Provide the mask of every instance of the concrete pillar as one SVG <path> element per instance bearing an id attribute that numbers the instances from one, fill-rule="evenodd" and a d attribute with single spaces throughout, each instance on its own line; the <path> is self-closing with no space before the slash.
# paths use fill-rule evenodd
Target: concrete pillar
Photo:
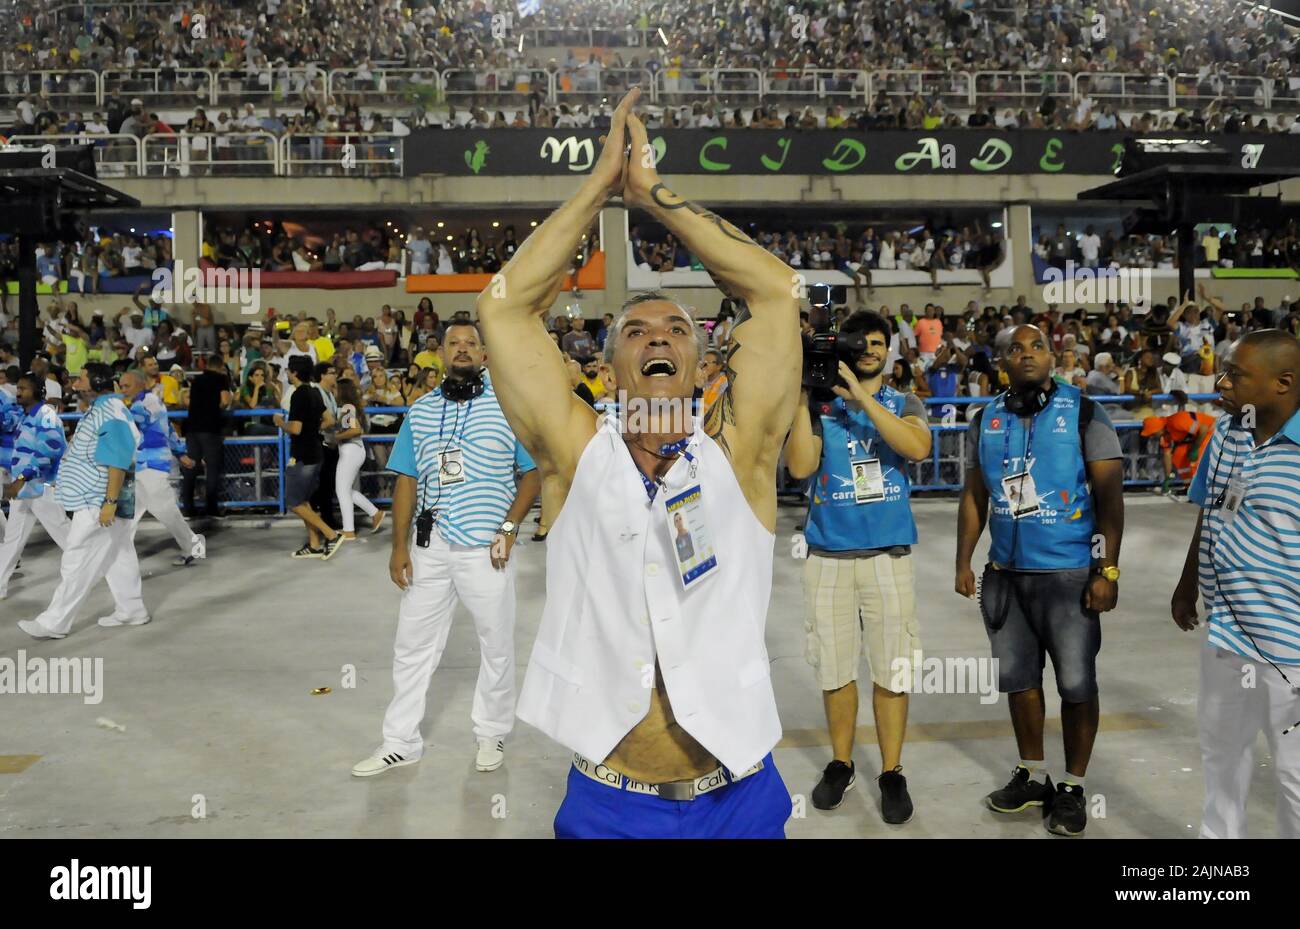
<path id="1" fill-rule="evenodd" d="M 201 256 L 202 236 L 202 214 L 198 211 L 190 210 L 188 211 L 173 211 L 172 218 L 173 241 L 172 243 L 173 259 L 183 261 L 186 267 L 198 267 Z"/>
<path id="2" fill-rule="evenodd" d="M 1031 208 L 1027 203 L 1012 203 L 1007 205 L 1007 256 L 1012 263 L 1013 277 L 1013 293 L 1008 303 L 1014 303 L 1017 296 L 1024 295 L 1031 306 L 1036 305 L 1037 286 L 1034 277 L 1032 261 L 1033 238 L 1032 233 Z"/>
<path id="3" fill-rule="evenodd" d="M 615 312 L 629 297 L 627 285 L 627 210 L 616 207 L 607 207 L 601 211 L 601 241 L 605 256 L 605 282 L 604 309 L 600 312 Z"/>

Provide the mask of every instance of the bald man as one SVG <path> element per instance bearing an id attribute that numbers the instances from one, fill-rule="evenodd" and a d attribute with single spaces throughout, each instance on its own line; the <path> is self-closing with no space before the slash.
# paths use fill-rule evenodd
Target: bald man
<path id="1" fill-rule="evenodd" d="M 1272 754 L 1277 796 L 1277 837 L 1300 838 L 1300 733 L 1282 734 L 1300 718 L 1300 463 L 1300 342 L 1282 329 L 1266 329 L 1247 334 L 1230 348 L 1218 386 L 1227 415 L 1221 418 L 1190 488 L 1189 499 L 1202 509 L 1171 604 L 1174 623 L 1185 632 L 1198 627 L 1197 596 L 1203 600 L 1209 630 L 1202 651 L 1198 711 L 1205 789 L 1201 836 L 1208 838 L 1246 838 L 1246 805 L 1253 770 L 1253 747 L 1262 728 Z"/>
<path id="2" fill-rule="evenodd" d="M 1049 806 L 1048 830 L 1059 835 L 1081 835 L 1087 824 L 1084 784 L 1100 717 L 1095 662 L 1101 646 L 1100 614 L 1115 608 L 1118 597 L 1118 561 L 1123 525 L 1123 458 L 1117 435 L 1103 408 L 1074 387 L 1053 380 L 1050 338 L 1035 325 L 1016 326 L 1000 355 L 1011 386 L 971 419 L 966 445 L 967 474 L 959 506 L 956 591 L 974 600 L 977 585 L 970 561 L 987 520 L 992 544 L 980 592 L 980 607 L 999 674 L 999 690 L 1007 695 L 1020 758 L 1006 787 L 989 794 L 985 801 L 993 811 L 1012 815 L 1033 806 Z M 1051 655 L 1061 703 L 1065 773 L 1054 790 L 1045 759 L 1043 737 L 1045 710 L 1042 677 L 1046 655 Z"/>

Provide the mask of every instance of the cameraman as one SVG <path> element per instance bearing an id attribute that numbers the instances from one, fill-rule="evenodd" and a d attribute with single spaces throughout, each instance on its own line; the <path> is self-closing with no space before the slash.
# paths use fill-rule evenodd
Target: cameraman
<path id="1" fill-rule="evenodd" d="M 834 756 L 811 798 L 818 809 L 835 809 L 856 779 L 852 754 L 858 707 L 857 672 L 864 641 L 872 669 L 874 714 L 883 772 L 879 777 L 884 821 L 899 824 L 911 819 L 912 805 L 900 767 L 909 697 L 895 679 L 896 661 L 910 663 L 921 648 L 915 614 L 914 578 L 910 552 L 918 537 L 909 502 L 908 463 L 928 457 L 932 439 L 921 400 L 883 384 L 890 333 L 888 321 L 873 311 L 857 311 L 842 324 L 837 340 L 838 380 L 832 389 L 837 399 L 820 405 L 814 419 L 806 387 L 787 442 L 786 461 L 793 478 L 815 476 L 805 533 L 810 551 L 804 573 L 809 661 L 819 672 Z"/>

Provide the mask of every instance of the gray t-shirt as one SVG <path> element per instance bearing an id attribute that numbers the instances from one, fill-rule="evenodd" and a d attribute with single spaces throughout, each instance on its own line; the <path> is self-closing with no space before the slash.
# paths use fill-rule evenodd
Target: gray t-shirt
<path id="1" fill-rule="evenodd" d="M 911 545 L 898 545 L 881 548 L 874 548 L 839 550 L 824 549 L 818 546 L 810 546 L 808 550 L 822 557 L 839 559 L 868 558 L 883 554 L 898 557 L 910 554 Z M 923 422 L 927 421 L 927 410 L 924 404 L 914 393 L 909 392 L 905 395 L 903 409 L 899 418 L 916 417 Z M 822 434 L 821 417 L 814 417 L 812 423 L 814 434 L 820 438 Z"/>

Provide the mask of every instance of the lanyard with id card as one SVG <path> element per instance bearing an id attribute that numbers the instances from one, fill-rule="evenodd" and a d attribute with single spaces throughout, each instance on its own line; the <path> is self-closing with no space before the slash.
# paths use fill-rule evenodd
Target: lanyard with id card
<path id="1" fill-rule="evenodd" d="M 1030 454 L 1036 421 L 1036 417 L 1031 419 L 1027 435 L 1022 470 L 1015 474 L 1006 474 L 1010 463 L 1010 442 L 1011 424 L 1007 423 L 1007 428 L 1005 433 L 1002 486 L 1012 518 L 1018 519 L 1038 513 L 1041 507 L 1031 470 L 1033 460 Z"/>
<path id="2" fill-rule="evenodd" d="M 855 457 L 858 443 L 849 430 L 851 426 L 851 420 L 847 420 L 845 424 L 854 500 L 854 504 L 868 504 L 883 500 L 885 496 L 885 488 L 881 463 L 879 457 L 871 457 L 872 438 L 864 441 L 864 457 Z"/>
<path id="3" fill-rule="evenodd" d="M 684 588 L 689 590 L 717 569 L 717 561 L 705 518 L 700 485 L 696 483 L 680 493 L 665 500 L 665 507 L 676 560 Z"/>
<path id="4" fill-rule="evenodd" d="M 1240 511 L 1247 490 L 1244 476 L 1240 474 L 1232 474 L 1219 504 L 1220 516 L 1223 522 L 1221 531 L 1230 528 Z"/>

